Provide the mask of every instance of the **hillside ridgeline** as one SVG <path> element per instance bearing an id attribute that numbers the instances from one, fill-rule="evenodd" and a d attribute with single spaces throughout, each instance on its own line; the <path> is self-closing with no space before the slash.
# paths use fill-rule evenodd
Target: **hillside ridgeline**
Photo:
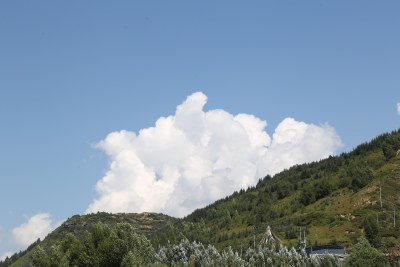
<path id="1" fill-rule="evenodd" d="M 316 162 L 294 166 L 275 175 L 261 178 L 256 186 L 244 189 L 194 212 L 182 219 L 173 218 L 165 215 L 152 213 L 134 214 L 114 214 L 102 213 L 71 217 L 42 241 L 35 242 L 28 250 L 15 255 L 7 262 L 13 266 L 29 266 L 31 250 L 38 245 L 48 250 L 54 243 L 63 239 L 69 232 L 80 238 L 94 223 L 101 222 L 111 226 L 121 223 L 130 223 L 137 232 L 146 236 L 155 248 L 169 244 L 178 244 L 183 239 L 200 242 L 205 245 L 211 244 L 221 251 L 230 247 L 236 252 L 259 242 L 269 224 L 282 242 L 289 247 L 297 247 L 300 230 L 306 232 L 308 244 L 339 244 L 349 248 L 356 243 L 358 237 L 365 236 L 373 246 L 383 251 L 390 251 L 400 246 L 400 222 L 397 215 L 400 205 L 400 154 L 400 129 L 377 137 L 370 142 L 360 145 L 352 151 Z"/>

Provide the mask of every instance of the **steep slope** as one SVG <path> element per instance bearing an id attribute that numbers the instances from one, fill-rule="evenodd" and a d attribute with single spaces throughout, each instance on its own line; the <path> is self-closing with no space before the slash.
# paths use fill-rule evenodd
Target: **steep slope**
<path id="1" fill-rule="evenodd" d="M 400 223 L 395 215 L 400 206 L 400 156 L 397 152 L 400 148 L 400 130 L 379 136 L 370 142 L 359 146 L 351 152 L 317 162 L 295 166 L 272 177 L 268 176 L 260 180 L 256 187 L 241 191 L 194 212 L 173 226 L 169 226 L 153 237 L 153 244 L 163 244 L 168 240 L 176 241 L 184 237 L 206 243 L 212 243 L 221 249 L 230 246 L 239 251 L 242 246 L 256 243 L 262 238 L 262 234 L 269 224 L 286 245 L 297 245 L 300 228 L 307 233 L 308 244 L 342 244 L 347 246 L 355 243 L 358 237 L 364 234 L 365 227 L 369 234 L 376 234 L 381 237 L 376 245 L 384 250 L 399 244 Z"/>

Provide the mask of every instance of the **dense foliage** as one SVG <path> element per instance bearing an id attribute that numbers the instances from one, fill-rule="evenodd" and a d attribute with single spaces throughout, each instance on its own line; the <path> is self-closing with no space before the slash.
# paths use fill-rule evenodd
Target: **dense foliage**
<path id="1" fill-rule="evenodd" d="M 289 249 L 277 243 L 274 243 L 263 246 L 259 245 L 257 249 L 250 247 L 242 253 L 234 252 L 230 247 L 220 253 L 214 246 L 210 245 L 206 247 L 201 243 L 194 242 L 190 243 L 186 238 L 176 245 L 169 245 L 160 249 L 156 256 L 158 262 L 171 266 L 201 266 L 230 267 L 263 266 L 280 267 L 291 266 L 295 267 L 320 266 L 340 266 L 339 261 L 335 258 L 328 256 L 313 259 L 309 257 L 303 252 L 297 252 L 294 248 Z"/>
<path id="2" fill-rule="evenodd" d="M 368 241 L 364 238 L 360 238 L 358 243 L 353 247 L 352 252 L 347 259 L 345 263 L 345 267 L 366 267 L 364 266 L 373 267 L 384 267 L 389 266 L 387 260 L 383 256 L 381 252 L 371 246 Z"/>
<path id="3" fill-rule="evenodd" d="M 155 252 L 150 242 L 145 236 L 135 233 L 134 229 L 130 224 L 124 223 L 120 223 L 111 228 L 101 222 L 92 226 L 91 232 L 85 232 L 81 240 L 76 237 L 72 234 L 68 234 L 64 239 L 57 242 L 46 252 L 39 244 L 34 250 L 32 254 L 32 260 L 33 266 L 41 267 L 94 266 L 99 266 L 118 267 L 122 265 L 129 266 L 139 266 L 150 265 L 154 260 Z"/>
<path id="4" fill-rule="evenodd" d="M 79 267 L 94 266 L 105 267 L 163 266 L 217 266 L 221 267 L 272 266 L 314 267 L 323 266 L 339 266 L 339 260 L 329 256 L 312 259 L 303 252 L 298 252 L 294 248 L 288 249 L 278 243 L 272 243 L 256 248 L 250 247 L 240 253 L 233 251 L 230 247 L 220 253 L 213 245 L 204 246 L 201 242 L 190 242 L 186 239 L 175 245 L 169 244 L 163 247 L 156 253 L 146 237 L 136 234 L 130 224 L 117 224 L 112 230 L 105 224 L 100 223 L 93 226 L 92 230 L 84 235 L 81 241 L 70 233 L 62 240 L 54 244 L 47 252 L 39 244 L 32 253 L 32 267 L 67 267 L 74 266 Z"/>
<path id="5" fill-rule="evenodd" d="M 39 245 L 35 247 L 31 256 L 31 263 L 26 266 L 39 267 L 87 267 L 91 266 L 106 267 L 118 266 L 125 267 L 148 266 L 158 267 L 173 266 L 184 266 L 195 267 L 199 266 L 222 267 L 254 267 L 258 266 L 281 267 L 338 267 L 343 265 L 339 259 L 328 255 L 319 257 L 309 257 L 304 250 L 289 249 L 280 243 L 275 241 L 255 247 L 251 246 L 239 252 L 235 251 L 230 247 L 221 252 L 211 245 L 205 246 L 199 242 L 190 242 L 186 239 L 181 240 L 178 244 L 169 244 L 160 248 L 156 253 L 146 237 L 136 233 L 131 225 L 124 223 L 119 223 L 113 229 L 102 223 L 93 225 L 91 232 L 86 232 L 82 240 L 77 239 L 73 234 L 69 234 L 63 239 L 54 244 L 50 249 L 46 250 Z M 345 266 L 351 267 L 376 266 L 388 266 L 387 261 L 379 251 L 371 246 L 366 239 L 361 238 L 345 262 Z"/>

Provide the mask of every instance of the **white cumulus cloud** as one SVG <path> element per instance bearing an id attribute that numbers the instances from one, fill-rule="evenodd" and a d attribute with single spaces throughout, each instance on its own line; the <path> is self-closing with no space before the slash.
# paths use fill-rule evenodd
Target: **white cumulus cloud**
<path id="1" fill-rule="evenodd" d="M 400 102 L 398 102 L 397 105 L 397 111 L 400 116 Z"/>
<path id="2" fill-rule="evenodd" d="M 274 174 L 293 165 L 320 159 L 336 153 L 341 144 L 340 139 L 333 128 L 328 125 L 315 125 L 297 121 L 288 117 L 279 124 L 271 138 L 266 131 L 267 122 L 250 114 L 233 115 L 221 109 L 203 111 L 208 97 L 202 93 L 198 92 L 188 97 L 183 103 L 178 106 L 174 115 L 159 118 L 153 127 L 140 130 L 137 134 L 130 131 L 112 132 L 96 146 L 105 151 L 110 160 L 109 169 L 96 186 L 98 196 L 89 206 L 86 212 L 106 211 L 111 212 L 142 212 L 146 211 L 161 212 L 176 216 L 183 216 L 196 209 L 243 188 L 255 185 L 258 179 L 268 174 Z"/>
<path id="3" fill-rule="evenodd" d="M 55 228 L 58 224 L 53 222 L 49 213 L 39 213 L 29 218 L 27 222 L 17 227 L 12 230 L 12 238 L 16 244 L 22 247 L 26 247 L 31 244 L 39 238 L 43 240 L 43 238 Z"/>

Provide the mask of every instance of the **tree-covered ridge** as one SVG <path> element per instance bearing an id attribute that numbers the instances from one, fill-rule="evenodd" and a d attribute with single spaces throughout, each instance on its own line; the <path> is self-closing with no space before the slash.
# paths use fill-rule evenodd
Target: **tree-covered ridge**
<path id="1" fill-rule="evenodd" d="M 153 238 L 153 244 L 164 244 L 169 241 L 178 242 L 182 237 L 208 244 L 214 244 L 219 250 L 231 246 L 239 251 L 241 244 L 251 244 L 255 236 L 258 241 L 267 225 L 271 225 L 278 233 L 283 242 L 290 246 L 297 246 L 299 229 L 306 229 L 309 244 L 341 244 L 347 246 L 356 243 L 358 237 L 362 236 L 366 227 L 366 217 L 378 218 L 379 243 L 371 240 L 374 245 L 387 250 L 399 243 L 398 233 L 400 222 L 394 225 L 393 214 L 399 208 L 400 200 L 395 193 L 400 191 L 400 155 L 397 155 L 400 148 L 400 130 L 388 134 L 384 134 L 367 143 L 360 145 L 351 152 L 332 157 L 316 162 L 294 166 L 272 177 L 267 176 L 260 180 L 256 186 L 241 190 L 204 208 L 195 211 L 182 220 L 173 225 L 169 225 Z M 382 208 L 379 196 L 380 190 L 382 197 Z"/>
<path id="2" fill-rule="evenodd" d="M 78 239 L 74 234 L 69 233 L 65 237 L 54 244 L 46 251 L 39 244 L 34 250 L 31 257 L 32 261 L 32 266 L 45 267 L 94 266 L 107 266 L 111 267 L 128 266 L 147 266 L 154 262 L 154 258 L 155 252 L 149 240 L 143 235 L 136 233 L 132 225 L 125 223 L 118 223 L 112 228 L 105 224 L 101 223 L 97 223 L 92 226 L 90 231 L 85 231 L 82 238 Z"/>
<path id="3" fill-rule="evenodd" d="M 190 242 L 186 239 L 181 240 L 178 244 L 168 244 L 155 251 L 149 240 L 143 235 L 137 234 L 132 226 L 127 223 L 118 223 L 112 228 L 102 222 L 92 225 L 90 231 L 86 231 L 81 239 L 70 233 L 46 250 L 39 245 L 34 248 L 30 257 L 31 261 L 27 266 L 40 267 L 125 267 L 148 266 L 158 267 L 167 266 L 184 266 L 247 267 L 266 266 L 321 267 L 325 266 L 338 267 L 343 265 L 341 259 L 328 255 L 317 257 L 309 257 L 304 250 L 289 249 L 281 244 L 278 240 L 270 240 L 255 247 L 247 247 L 239 252 L 234 250 L 230 247 L 220 252 L 212 245 L 206 246 L 199 242 Z M 359 266 L 382 267 L 387 266 L 387 262 L 381 253 L 370 245 L 366 239 L 361 239 L 345 262 L 345 266 Z"/>
<path id="4" fill-rule="evenodd" d="M 133 226 L 137 232 L 149 237 L 154 234 L 157 230 L 161 228 L 168 222 L 173 222 L 178 219 L 163 214 L 155 213 L 147 213 L 147 212 L 138 214 L 136 213 L 118 213 L 114 214 L 103 212 L 98 212 L 98 213 L 83 215 L 76 215 L 70 218 L 51 234 L 56 239 L 59 237 L 53 235 L 58 235 L 62 237 L 69 233 L 73 232 L 79 236 L 81 236 L 85 230 L 91 229 L 91 226 L 99 222 L 106 224 L 109 226 L 113 226 L 118 223 L 127 223 Z"/>
<path id="5" fill-rule="evenodd" d="M 128 214 L 123 213 L 113 214 L 102 212 L 94 214 L 82 215 L 76 215 L 71 217 L 51 233 L 42 241 L 38 240 L 33 245 L 29 246 L 27 250 L 16 253 L 3 262 L 0 262 L 0 266 L 30 266 L 33 247 L 34 249 L 38 244 L 46 251 L 48 250 L 57 242 L 64 239 L 68 235 L 72 234 L 80 240 L 84 237 L 85 232 L 90 231 L 91 227 L 100 222 L 112 228 L 114 226 L 119 223 L 126 223 L 130 225 L 134 228 L 136 233 L 141 234 L 149 238 L 164 226 L 177 220 L 177 219 L 163 214 L 151 213 L 144 213 L 138 214 L 134 213 Z"/>

